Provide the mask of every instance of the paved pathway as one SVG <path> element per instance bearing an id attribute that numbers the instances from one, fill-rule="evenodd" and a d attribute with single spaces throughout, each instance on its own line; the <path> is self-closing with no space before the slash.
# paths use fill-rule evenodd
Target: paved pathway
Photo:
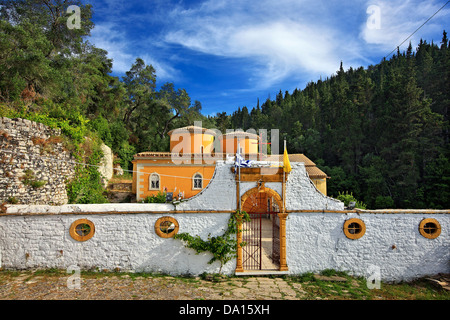
<path id="1" fill-rule="evenodd" d="M 167 276 L 143 277 L 132 278 L 128 275 L 109 276 L 99 275 L 82 275 L 78 287 L 71 275 L 59 274 L 34 274 L 30 272 L 16 273 L 0 272 L 0 299 L 13 300 L 25 299 L 30 300 L 50 300 L 54 299 L 61 300 L 69 299 L 94 300 L 98 299 L 111 300 L 115 299 L 128 300 L 134 299 L 167 300 L 183 299 L 188 300 L 243 300 L 264 299 L 289 300 L 302 299 L 305 295 L 300 283 L 290 283 L 281 278 L 253 277 L 242 278 L 238 277 L 227 278 L 219 282 L 208 281 L 197 278 L 178 278 Z"/>
<path id="2" fill-rule="evenodd" d="M 266 299 L 289 300 L 293 300 L 301 298 L 305 293 L 302 289 L 301 284 L 296 283 L 292 284 L 281 278 L 253 277 L 242 279 L 236 278 L 223 282 L 218 286 L 212 286 L 208 285 L 199 287 L 199 290 L 203 290 L 212 294 L 215 297 L 212 299 L 240 299 L 245 300 L 250 299 Z"/>

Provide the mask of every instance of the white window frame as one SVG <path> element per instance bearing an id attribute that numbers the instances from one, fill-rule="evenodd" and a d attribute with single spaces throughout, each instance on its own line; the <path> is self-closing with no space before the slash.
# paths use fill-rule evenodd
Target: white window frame
<path id="1" fill-rule="evenodd" d="M 200 173 L 198 172 L 194 174 L 192 178 L 192 189 L 195 190 L 202 190 L 203 188 L 203 175 Z M 195 177 L 198 175 L 201 177 L 201 185 L 200 187 L 196 187 L 196 182 L 195 184 L 196 179 L 199 179 Z"/>
<path id="2" fill-rule="evenodd" d="M 160 190 L 161 185 L 161 181 L 160 176 L 158 173 L 154 172 L 155 173 L 151 173 L 149 177 L 149 190 Z M 152 179 L 153 177 L 157 177 L 158 188 L 157 186 L 157 188 L 153 188 L 152 185 L 152 181 L 153 183 Z"/>

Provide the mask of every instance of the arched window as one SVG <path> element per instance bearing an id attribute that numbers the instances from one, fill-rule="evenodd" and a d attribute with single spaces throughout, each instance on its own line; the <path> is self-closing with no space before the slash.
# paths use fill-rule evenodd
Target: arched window
<path id="1" fill-rule="evenodd" d="M 149 190 L 160 190 L 160 176 L 156 173 L 152 173 L 149 178 Z"/>
<path id="2" fill-rule="evenodd" d="M 201 174 L 200 173 L 196 173 L 193 178 L 193 189 L 202 189 L 203 187 L 203 178 Z"/>

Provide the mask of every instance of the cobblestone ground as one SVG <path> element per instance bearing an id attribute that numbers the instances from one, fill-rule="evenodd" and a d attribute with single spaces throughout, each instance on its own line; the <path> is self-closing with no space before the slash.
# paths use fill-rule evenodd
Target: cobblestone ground
<path id="1" fill-rule="evenodd" d="M 252 277 L 246 278 L 229 278 L 216 282 L 194 278 L 176 278 L 168 276 L 142 277 L 130 277 L 130 275 L 109 276 L 81 275 L 78 289 L 70 274 L 42 275 L 25 272 L 13 272 L 0 273 L 0 300 L 7 300 L 125 300 L 250 300 L 292 300 L 301 299 L 304 294 L 301 284 L 295 283 L 291 284 L 281 278 Z"/>

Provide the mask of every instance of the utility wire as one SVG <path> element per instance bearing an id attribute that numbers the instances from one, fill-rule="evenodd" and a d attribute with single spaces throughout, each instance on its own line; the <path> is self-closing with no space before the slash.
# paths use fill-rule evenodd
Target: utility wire
<path id="1" fill-rule="evenodd" d="M 401 43 L 384 58 L 387 58 L 398 49 L 409 39 L 418 31 L 427 23 L 444 8 L 450 1 L 450 0 L 449 0 L 438 10 L 430 17 L 419 27 L 410 35 Z"/>
<path id="2" fill-rule="evenodd" d="M 1 153 L 7 153 L 16 155 L 20 155 L 21 154 L 30 156 L 36 159 L 46 160 L 50 161 L 61 162 L 72 164 L 84 165 L 85 166 L 92 167 L 101 168 L 102 166 L 90 164 L 85 163 L 76 161 L 70 161 L 59 159 L 48 157 L 41 156 L 31 155 L 28 153 L 18 151 L 2 150 L 1 149 Z M 159 176 L 177 178 L 188 179 L 192 179 L 192 177 L 178 176 L 172 175 L 160 174 L 158 173 Z M 211 181 L 213 180 L 221 182 L 226 182 L 231 180 L 220 180 L 212 178 L 211 179 L 203 178 L 201 179 Z M 124 172 L 135 173 L 143 173 L 141 172 L 132 170 L 122 169 Z M 118 171 L 118 169 L 114 168 L 113 169 L 114 171 Z M 148 173 L 146 174 L 150 174 L 152 173 Z"/>

